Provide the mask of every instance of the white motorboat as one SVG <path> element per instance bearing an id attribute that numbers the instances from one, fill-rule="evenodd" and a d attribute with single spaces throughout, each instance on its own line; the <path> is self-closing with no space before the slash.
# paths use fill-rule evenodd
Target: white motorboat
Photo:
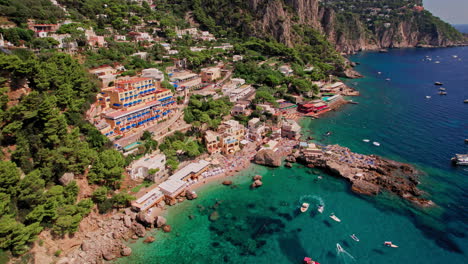
<path id="1" fill-rule="evenodd" d="M 337 247 L 338 252 L 345 252 L 345 251 L 341 246 L 341 245 L 337 243 L 336 245 Z"/>
<path id="2" fill-rule="evenodd" d="M 309 207 L 309 204 L 307 203 L 303 203 L 300 209 L 301 212 L 303 213 L 307 211 Z"/>
<path id="3" fill-rule="evenodd" d="M 379 146 L 382 145 L 378 142 L 373 142 L 373 145 L 375 146 Z"/>
<path id="4" fill-rule="evenodd" d="M 341 222 L 341 221 L 338 217 L 337 218 L 334 214 L 333 212 L 330 216 L 330 218 L 337 222 Z"/>
<path id="5" fill-rule="evenodd" d="M 357 242 L 359 242 L 360 241 L 358 237 L 354 234 L 353 233 L 350 237 Z"/>
<path id="6" fill-rule="evenodd" d="M 371 141 L 368 139 L 362 139 L 364 140 L 362 141 L 367 143 Z"/>
<path id="7" fill-rule="evenodd" d="M 324 206 L 323 205 L 319 205 L 317 210 L 319 213 L 323 213 L 324 209 Z"/>
<path id="8" fill-rule="evenodd" d="M 426 99 L 430 99 L 432 97 L 430 96 L 426 96 Z"/>

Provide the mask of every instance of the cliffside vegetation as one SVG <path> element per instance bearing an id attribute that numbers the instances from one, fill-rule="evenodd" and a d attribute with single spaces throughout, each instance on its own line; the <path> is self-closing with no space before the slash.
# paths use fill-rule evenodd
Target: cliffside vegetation
<path id="1" fill-rule="evenodd" d="M 15 254 L 23 253 L 28 250 L 28 245 L 43 228 L 49 228 L 58 236 L 77 231 L 81 219 L 89 213 L 94 203 L 89 199 L 78 200 L 79 187 L 72 177 L 67 180 L 63 179 L 64 174 L 71 173 L 81 178 L 88 176 L 89 182 L 106 186 L 110 189 L 118 187 L 122 176 L 124 159 L 116 150 L 106 150 L 109 145 L 107 139 L 81 116 L 97 92 L 96 85 L 92 82 L 84 68 L 75 60 L 67 55 L 59 53 L 45 53 L 38 56 L 24 52 L 21 56 L 0 54 L 0 85 L 2 92 L 0 99 L 0 159 L 0 248 L 10 250 Z"/>

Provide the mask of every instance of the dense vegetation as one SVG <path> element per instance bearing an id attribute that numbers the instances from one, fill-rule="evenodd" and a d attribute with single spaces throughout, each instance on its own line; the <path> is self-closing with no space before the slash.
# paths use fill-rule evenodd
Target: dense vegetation
<path id="1" fill-rule="evenodd" d="M 58 7 L 54 5 L 48 0 L 0 0 L 0 15 L 8 17 L 12 21 L 18 24 L 26 23 L 28 19 L 35 19 L 40 22 L 53 23 L 57 22 L 57 20 L 65 17 L 64 12 Z"/>
<path id="2" fill-rule="evenodd" d="M 43 228 L 50 228 L 57 236 L 75 232 L 81 219 L 90 212 L 93 202 L 89 199 L 77 200 L 79 188 L 75 181 L 60 184 L 60 180 L 65 173 L 72 173 L 78 176 L 88 175 L 90 182 L 104 185 L 111 189 L 118 187 L 123 171 L 122 167 L 124 160 L 120 153 L 113 150 L 105 150 L 109 141 L 90 124 L 83 120 L 82 115 L 96 93 L 96 86 L 91 80 L 83 67 L 68 55 L 57 53 L 45 53 L 38 56 L 26 53 L 21 56 L 0 54 L 0 85 L 2 92 L 0 99 L 0 142 L 2 159 L 12 161 L 0 161 L 0 248 L 10 250 L 16 254 L 25 253 L 28 243 L 34 240 L 36 234 Z"/>
<path id="3" fill-rule="evenodd" d="M 192 137 L 187 133 L 185 134 L 177 130 L 173 135 L 166 137 L 159 147 L 159 148 L 166 156 L 167 163 L 165 164 L 174 172 L 178 167 L 179 163 L 186 160 L 195 158 L 205 152 L 204 145 L 199 141 Z"/>
<path id="4" fill-rule="evenodd" d="M 192 95 L 190 98 L 188 107 L 185 109 L 184 116 L 185 121 L 199 127 L 203 125 L 215 129 L 222 123 L 223 117 L 229 114 L 232 104 L 227 97 L 225 97 L 215 100 L 211 98 L 206 99 L 199 95 Z"/>

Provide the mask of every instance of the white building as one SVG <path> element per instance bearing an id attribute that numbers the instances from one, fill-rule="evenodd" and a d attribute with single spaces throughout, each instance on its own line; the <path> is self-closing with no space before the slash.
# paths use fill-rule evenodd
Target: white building
<path id="1" fill-rule="evenodd" d="M 167 171 L 165 167 L 166 159 L 165 154 L 154 154 L 156 155 L 146 156 L 132 163 L 127 170 L 132 179 L 136 180 L 137 179 L 141 179 L 145 178 L 150 180 L 155 181 L 159 180 L 163 178 L 167 175 Z M 150 175 L 149 172 L 151 170 L 156 170 L 156 172 Z"/>
<path id="2" fill-rule="evenodd" d="M 140 211 L 145 211 L 153 206 L 163 200 L 164 196 L 159 187 L 155 187 L 142 196 L 132 203 L 132 206 L 135 210 Z"/>
<path id="3" fill-rule="evenodd" d="M 158 69 L 154 68 L 148 68 L 150 69 L 146 69 L 142 70 L 142 73 L 141 77 L 145 77 L 152 78 L 156 81 L 160 82 L 164 81 L 164 73 Z"/>

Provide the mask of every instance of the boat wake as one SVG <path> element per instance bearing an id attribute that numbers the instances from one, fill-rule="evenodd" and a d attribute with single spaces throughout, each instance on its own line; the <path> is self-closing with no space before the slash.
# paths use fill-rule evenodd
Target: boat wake
<path id="1" fill-rule="evenodd" d="M 337 249 L 337 253 L 338 257 L 341 257 L 345 263 L 348 263 L 348 261 L 355 261 L 355 259 L 352 255 L 342 248 L 342 247 L 338 242 L 336 245 Z"/>
<path id="2" fill-rule="evenodd" d="M 300 203 L 306 202 L 317 201 L 317 204 L 322 206 L 325 207 L 325 205 L 324 201 L 320 196 L 314 195 L 304 195 L 300 197 Z"/>

